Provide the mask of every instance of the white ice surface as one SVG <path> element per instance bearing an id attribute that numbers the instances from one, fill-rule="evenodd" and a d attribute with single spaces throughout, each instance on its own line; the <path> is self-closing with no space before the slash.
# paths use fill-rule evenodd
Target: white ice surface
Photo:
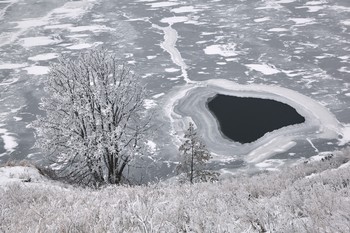
<path id="1" fill-rule="evenodd" d="M 347 26 L 350 26 L 350 19 L 346 20 L 341 21 L 341 24 L 343 24 Z"/>
<path id="2" fill-rule="evenodd" d="M 5 153 L 1 154 L 0 153 L 0 157 L 6 154 L 9 154 L 15 150 L 18 145 L 17 140 L 7 129 L 3 128 L 1 128 L 5 126 L 6 125 L 0 124 L 0 136 L 4 144 L 4 148 L 6 151 Z"/>
<path id="3" fill-rule="evenodd" d="M 29 67 L 23 68 L 23 70 L 26 70 L 28 74 L 33 75 L 44 75 L 49 73 L 50 69 L 49 67 L 45 66 L 31 66 Z"/>
<path id="4" fill-rule="evenodd" d="M 42 61 L 54 59 L 60 56 L 56 53 L 45 53 L 43 54 L 39 54 L 35 56 L 29 57 L 28 60 L 35 61 Z"/>
<path id="5" fill-rule="evenodd" d="M 272 32 L 283 32 L 290 31 L 288 29 L 284 28 L 272 28 L 267 31 Z"/>
<path id="6" fill-rule="evenodd" d="M 178 23 L 185 22 L 189 20 L 188 17 L 184 16 L 176 16 L 172 17 L 169 17 L 161 19 L 160 23 L 161 22 L 164 23 L 173 24 Z"/>
<path id="7" fill-rule="evenodd" d="M 66 47 L 69 49 L 74 50 L 78 50 L 90 48 L 97 46 L 103 43 L 104 42 L 96 42 L 94 43 L 83 43 L 70 46 Z"/>
<path id="8" fill-rule="evenodd" d="M 156 105 L 157 107 L 156 101 L 151 99 L 146 99 L 145 98 L 144 103 L 143 105 L 145 109 L 150 109 L 155 107 Z"/>
<path id="9" fill-rule="evenodd" d="M 157 99 L 166 94 L 164 93 L 158 93 L 160 94 L 153 95 L 152 98 Z"/>
<path id="10" fill-rule="evenodd" d="M 289 20 L 293 21 L 298 26 L 303 26 L 315 23 L 315 19 L 313 18 L 289 18 Z"/>
<path id="11" fill-rule="evenodd" d="M 169 7 L 172 6 L 178 5 L 181 3 L 173 2 L 158 2 L 154 3 L 150 3 L 146 4 L 149 5 L 153 8 Z"/>
<path id="12" fill-rule="evenodd" d="M 180 7 L 171 9 L 171 12 L 178 13 L 191 13 L 201 11 L 200 9 L 196 9 L 195 7 L 191 6 L 184 6 Z"/>
<path id="13" fill-rule="evenodd" d="M 23 63 L 19 64 L 11 63 L 2 63 L 4 64 L 0 64 L 0 70 L 11 69 L 16 69 L 25 67 L 29 64 Z"/>
<path id="14" fill-rule="evenodd" d="M 340 145 L 342 145 L 340 146 L 345 145 L 350 142 L 350 123 L 349 125 L 345 125 L 341 133 L 342 138 L 340 140 Z"/>
<path id="15" fill-rule="evenodd" d="M 166 68 L 165 71 L 170 73 L 179 71 L 181 69 L 173 68 Z"/>
<path id="16" fill-rule="evenodd" d="M 204 49 L 204 53 L 208 55 L 219 55 L 225 57 L 236 56 L 241 53 L 236 51 L 236 44 L 232 43 L 228 43 L 230 44 L 216 44 L 208 46 Z"/>
<path id="17" fill-rule="evenodd" d="M 88 25 L 84 26 L 69 27 L 70 32 L 80 32 L 87 31 L 96 32 L 111 31 L 115 31 L 115 29 L 108 27 L 107 27 L 103 25 Z"/>
<path id="18" fill-rule="evenodd" d="M 266 64 L 246 64 L 247 67 L 254 70 L 262 73 L 266 75 L 272 75 L 280 72 L 280 71 L 270 65 Z"/>
<path id="19" fill-rule="evenodd" d="M 31 37 L 23 38 L 20 40 L 20 44 L 25 47 L 43 46 L 48 45 L 56 44 L 61 42 L 63 41 L 57 38 L 53 38 L 45 36 L 40 36 L 38 37 Z"/>
<path id="20" fill-rule="evenodd" d="M 271 20 L 270 17 L 262 17 L 264 18 L 260 18 L 254 19 L 254 22 L 259 22 L 257 23 L 261 22 L 265 22 Z"/>
<path id="21" fill-rule="evenodd" d="M 157 147 L 156 143 L 150 140 L 147 140 L 146 145 L 148 146 L 149 150 L 151 153 L 155 153 L 157 149 Z"/>
<path id="22" fill-rule="evenodd" d="M 48 25 L 44 26 L 44 29 L 67 29 L 73 27 L 73 24 L 54 24 L 52 25 Z"/>

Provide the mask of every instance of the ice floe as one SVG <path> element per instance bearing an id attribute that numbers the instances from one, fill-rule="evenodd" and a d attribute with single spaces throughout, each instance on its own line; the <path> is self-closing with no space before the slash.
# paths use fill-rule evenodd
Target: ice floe
<path id="1" fill-rule="evenodd" d="M 276 69 L 276 68 L 271 65 L 265 64 L 246 64 L 247 67 L 254 70 L 262 73 L 266 75 L 272 75 L 280 72 L 280 71 Z"/>
<path id="2" fill-rule="evenodd" d="M 145 98 L 144 103 L 143 105 L 145 109 L 149 109 L 153 108 L 157 106 L 156 101 L 151 99 L 146 99 Z"/>
<path id="3" fill-rule="evenodd" d="M 158 93 L 160 94 L 153 95 L 152 98 L 157 99 L 166 94 L 164 93 Z"/>
<path id="4" fill-rule="evenodd" d="M 44 75 L 49 73 L 50 69 L 49 67 L 45 66 L 31 66 L 29 67 L 23 68 L 23 70 L 26 70 L 28 74 L 33 75 Z"/>
<path id="5" fill-rule="evenodd" d="M 229 44 L 216 44 L 208 46 L 204 49 L 204 53 L 208 55 L 219 55 L 225 57 L 229 57 L 236 56 L 241 53 L 237 51 L 236 50 L 236 44 L 232 43 L 227 43 Z"/>
<path id="6" fill-rule="evenodd" d="M 29 64 L 25 63 L 18 64 L 14 63 L 2 63 L 4 64 L 0 64 L 0 70 L 12 69 L 16 69 L 25 67 Z"/>
<path id="7" fill-rule="evenodd" d="M 165 71 L 170 73 L 175 72 L 181 71 L 179 70 L 181 69 L 173 68 L 166 68 Z"/>
<path id="8" fill-rule="evenodd" d="M 171 24 L 184 22 L 188 21 L 188 17 L 184 16 L 175 16 L 173 17 L 169 17 L 161 19 L 161 21 L 159 22 Z"/>
<path id="9" fill-rule="evenodd" d="M 146 144 L 148 147 L 150 152 L 152 153 L 156 152 L 157 148 L 157 147 L 156 143 L 150 140 L 147 140 Z"/>
<path id="10" fill-rule="evenodd" d="M 290 18 L 288 19 L 294 22 L 295 22 L 296 26 L 304 26 L 308 25 L 313 24 L 315 23 L 315 19 L 313 18 Z"/>
<path id="11" fill-rule="evenodd" d="M 11 133 L 6 129 L 2 127 L 6 126 L 4 124 L 0 124 L 0 137 L 2 140 L 4 144 L 4 148 L 6 152 L 1 154 L 0 153 L 0 157 L 4 156 L 4 155 L 12 153 L 16 148 L 18 145 L 17 140 L 12 133 Z"/>
<path id="12" fill-rule="evenodd" d="M 270 17 L 262 17 L 264 18 L 260 18 L 254 19 L 254 22 L 260 23 L 261 22 L 265 22 L 271 20 Z"/>
<path id="13" fill-rule="evenodd" d="M 286 28 L 272 28 L 267 31 L 271 32 L 283 32 L 290 31 Z"/>
<path id="14" fill-rule="evenodd" d="M 38 37 L 31 37 L 23 38 L 20 40 L 20 44 L 24 47 L 44 46 L 48 45 L 57 44 L 61 42 L 62 42 L 62 40 L 58 38 L 54 38 L 46 36 L 40 36 Z"/>
<path id="15" fill-rule="evenodd" d="M 195 7 L 191 6 L 184 6 L 180 7 L 171 9 L 171 12 L 178 13 L 189 13 L 201 11 L 201 9 L 196 9 Z"/>
<path id="16" fill-rule="evenodd" d="M 154 2 L 146 4 L 149 5 L 153 8 L 169 7 L 172 6 L 179 5 L 179 3 L 175 2 L 159 2 L 153 3 Z"/>
<path id="17" fill-rule="evenodd" d="M 73 46 L 69 46 L 66 48 L 73 50 L 78 50 L 90 48 L 95 46 L 94 44 L 86 43 L 80 43 L 82 44 L 71 45 Z"/>
<path id="18" fill-rule="evenodd" d="M 29 57 L 28 60 L 35 61 L 40 61 L 51 60 L 56 58 L 60 56 L 56 53 L 45 53 L 43 54 L 39 54 L 35 56 Z"/>
<path id="19" fill-rule="evenodd" d="M 344 20 L 340 22 L 342 24 L 348 26 L 350 26 L 350 19 L 346 20 Z"/>

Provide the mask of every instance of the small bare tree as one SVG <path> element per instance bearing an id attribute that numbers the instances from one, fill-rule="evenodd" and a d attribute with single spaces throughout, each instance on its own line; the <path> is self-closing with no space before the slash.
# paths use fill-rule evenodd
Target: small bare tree
<path id="1" fill-rule="evenodd" d="M 206 169 L 206 164 L 212 157 L 210 153 L 207 149 L 204 143 L 200 140 L 194 127 L 193 123 L 190 123 L 188 128 L 184 136 L 185 140 L 183 144 L 179 147 L 180 155 L 180 162 L 177 168 L 178 173 L 181 174 L 180 179 L 181 182 L 185 182 L 188 181 L 192 184 L 196 182 L 200 182 L 215 181 L 218 179 L 218 173 Z"/>
<path id="2" fill-rule="evenodd" d="M 45 89 L 48 97 L 42 99 L 41 108 L 46 112 L 46 116 L 39 117 L 31 126 L 36 129 L 38 139 L 36 145 L 45 151 L 50 160 L 59 165 L 57 170 L 72 182 L 95 186 L 105 183 L 110 184 L 118 184 L 122 181 L 124 169 L 134 160 L 136 156 L 140 156 L 141 141 L 148 126 L 147 122 L 142 121 L 141 113 L 144 97 L 144 89 L 133 72 L 124 64 L 103 50 L 94 50 L 81 55 L 75 60 L 62 57 L 57 64 L 52 65 L 48 78 L 45 83 Z"/>

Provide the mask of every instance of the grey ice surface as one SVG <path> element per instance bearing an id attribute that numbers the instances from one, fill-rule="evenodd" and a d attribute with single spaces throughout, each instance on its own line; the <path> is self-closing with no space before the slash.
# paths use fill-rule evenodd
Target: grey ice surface
<path id="1" fill-rule="evenodd" d="M 45 78 L 50 62 L 55 62 L 59 55 L 74 56 L 87 49 L 101 45 L 134 66 L 149 91 L 145 106 L 157 116 L 154 120 L 157 127 L 148 144 L 150 149 L 159 160 L 157 176 L 162 177 L 170 174 L 177 159 L 177 144 L 182 135 L 173 135 L 172 122 L 163 114 L 166 110 L 164 104 L 169 96 L 192 82 L 203 82 L 214 79 L 225 79 L 242 85 L 257 84 L 272 85 L 289 89 L 311 98 L 327 109 L 346 128 L 350 122 L 350 2 L 346 0 L 311 1 L 301 0 L 242 0 L 238 1 L 226 0 L 207 1 L 203 0 L 181 1 L 139 0 L 97 1 L 12 0 L 0 1 L 0 163 L 13 159 L 30 159 L 41 162 L 42 154 L 32 146 L 35 140 L 33 131 L 26 127 L 39 113 L 38 104 L 43 94 L 42 82 Z M 216 160 L 211 164 L 213 168 L 233 171 L 275 168 L 282 164 L 288 164 L 321 152 L 334 150 L 343 146 L 336 138 L 307 140 L 302 134 L 295 141 L 296 145 L 286 151 L 282 151 L 274 155 L 261 164 L 249 164 L 244 158 L 239 145 L 233 148 L 232 158 L 216 156 Z M 173 42 L 165 43 L 165 32 L 172 36 Z"/>

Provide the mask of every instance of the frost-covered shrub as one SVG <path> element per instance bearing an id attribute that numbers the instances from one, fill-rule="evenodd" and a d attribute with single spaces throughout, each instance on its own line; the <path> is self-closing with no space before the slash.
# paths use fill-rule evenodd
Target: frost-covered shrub
<path id="1" fill-rule="evenodd" d="M 0 188 L 0 232 L 281 232 L 285 233 L 304 232 L 350 232 L 350 220 L 348 216 L 350 209 L 349 163 L 342 165 L 341 159 L 336 159 L 332 161 L 316 162 L 303 164 L 277 172 L 260 174 L 250 177 L 243 176 L 214 183 L 185 184 L 176 186 L 160 183 L 154 185 L 129 187 L 125 186 L 108 186 L 100 190 L 74 188 L 69 186 L 65 187 L 46 182 L 40 183 L 35 182 L 15 184 Z"/>

